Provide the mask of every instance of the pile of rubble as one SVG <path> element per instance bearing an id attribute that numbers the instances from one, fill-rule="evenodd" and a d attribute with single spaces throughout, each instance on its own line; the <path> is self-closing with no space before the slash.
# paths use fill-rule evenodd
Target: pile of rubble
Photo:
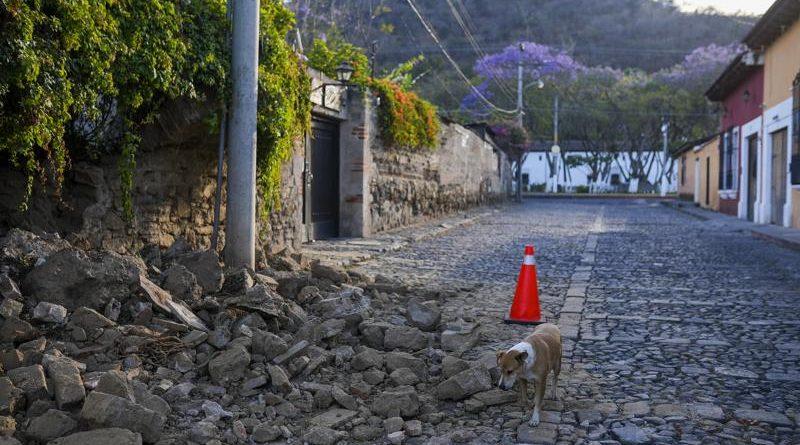
<path id="1" fill-rule="evenodd" d="M 381 276 L 373 278 L 309 260 L 300 254 L 286 251 L 269 259 L 269 266 L 257 271 L 224 269 L 214 251 L 192 251 L 180 240 L 164 252 L 156 247 L 145 248 L 138 257 L 78 249 L 58 237 L 13 230 L 0 240 L 0 342 L 2 346 L 0 388 L 0 445 L 25 444 L 79 445 L 156 443 L 160 444 L 363 443 L 425 443 L 456 438 L 442 436 L 453 410 L 474 412 L 513 400 L 515 394 L 492 389 L 494 355 L 471 362 L 458 358 L 480 340 L 480 328 L 468 320 L 443 321 L 438 302 L 448 294 L 436 289 L 415 289 Z"/>

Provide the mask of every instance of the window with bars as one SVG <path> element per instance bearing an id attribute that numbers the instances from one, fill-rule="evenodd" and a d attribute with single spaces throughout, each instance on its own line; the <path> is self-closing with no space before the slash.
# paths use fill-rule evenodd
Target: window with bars
<path id="1" fill-rule="evenodd" d="M 720 145 L 720 165 L 719 186 L 720 190 L 736 190 L 738 183 L 738 166 L 739 134 L 738 129 L 730 129 L 722 134 Z"/>

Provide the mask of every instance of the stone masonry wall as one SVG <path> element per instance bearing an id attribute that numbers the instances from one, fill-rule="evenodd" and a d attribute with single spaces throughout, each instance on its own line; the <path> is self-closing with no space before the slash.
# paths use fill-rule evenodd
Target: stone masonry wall
<path id="1" fill-rule="evenodd" d="M 216 187 L 218 136 L 209 131 L 206 120 L 211 110 L 184 103 L 177 103 L 162 112 L 158 123 L 144 130 L 143 141 L 136 157 L 137 162 L 133 195 L 135 218 L 130 224 L 122 219 L 121 192 L 116 155 L 108 155 L 95 162 L 81 161 L 75 162 L 66 177 L 60 201 L 39 187 L 30 204 L 31 210 L 24 213 L 16 210 L 24 185 L 24 176 L 5 166 L 0 167 L 0 233 L 13 226 L 37 231 L 58 232 L 80 246 L 114 250 L 121 252 L 137 250 L 147 243 L 167 247 L 180 237 L 196 248 L 209 248 L 213 222 L 213 212 Z M 282 176 L 283 180 L 281 205 L 272 212 L 268 223 L 261 228 L 262 242 L 269 251 L 278 251 L 289 245 L 296 247 L 303 241 L 302 210 L 302 190 L 303 146 L 298 142 L 293 158 L 283 166 Z M 223 183 L 221 216 L 220 247 L 224 246 L 225 188 Z"/>
<path id="2" fill-rule="evenodd" d="M 416 223 L 428 219 L 468 208 L 480 204 L 501 199 L 506 195 L 508 178 L 506 156 L 495 149 L 489 140 L 469 129 L 453 123 L 447 123 L 442 126 L 439 148 L 432 150 L 423 150 L 415 152 L 387 149 L 376 143 L 372 150 L 372 177 L 370 182 L 371 204 L 371 226 L 373 233 Z"/>

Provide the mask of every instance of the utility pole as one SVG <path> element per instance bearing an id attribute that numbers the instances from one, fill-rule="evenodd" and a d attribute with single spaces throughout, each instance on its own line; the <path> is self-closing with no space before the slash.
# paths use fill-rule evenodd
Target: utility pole
<path id="1" fill-rule="evenodd" d="M 560 148 L 558 144 L 559 140 L 558 136 L 559 128 L 559 99 L 558 95 L 555 95 L 554 100 L 554 148 L 559 147 L 557 152 L 555 153 L 556 157 L 555 162 L 556 167 L 555 180 L 555 193 L 558 193 L 558 189 L 560 164 L 561 157 Z"/>
<path id="2" fill-rule="evenodd" d="M 667 191 L 667 170 L 668 142 L 669 122 L 665 116 L 662 126 L 663 144 L 662 162 L 662 166 L 660 188 L 660 196 L 665 198 Z"/>
<path id="3" fill-rule="evenodd" d="M 227 266 L 237 267 L 242 266 L 254 268 L 255 264 L 256 162 L 257 71 L 258 67 L 259 35 L 259 20 L 260 4 L 259 0 L 234 0 L 232 20 L 232 63 L 231 68 L 233 85 L 232 96 L 227 183 L 228 181 L 226 232 L 225 261 Z"/>
<path id="4" fill-rule="evenodd" d="M 523 64 L 522 57 L 524 52 L 525 46 L 522 42 L 519 46 L 520 53 L 518 61 L 517 109 L 517 122 L 520 129 L 523 129 Z M 522 149 L 520 149 L 518 154 L 516 178 L 517 185 L 516 196 L 516 200 L 520 203 L 522 200 L 522 192 L 521 188 L 522 172 L 521 172 L 523 157 Z"/>

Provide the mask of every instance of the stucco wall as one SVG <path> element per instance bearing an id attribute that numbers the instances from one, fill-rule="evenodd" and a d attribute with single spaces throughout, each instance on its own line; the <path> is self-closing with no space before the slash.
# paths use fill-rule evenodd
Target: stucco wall
<path id="1" fill-rule="evenodd" d="M 719 138 L 717 137 L 703 145 L 701 149 L 695 153 L 695 158 L 700 159 L 700 196 L 699 202 L 701 207 L 708 208 L 714 210 L 719 210 L 719 184 L 718 180 L 719 176 Z M 708 196 L 708 202 L 706 196 L 707 183 L 709 191 Z M 710 168 L 706 168 L 708 162 Z"/>
<path id="2" fill-rule="evenodd" d="M 695 172 L 695 166 L 694 166 L 696 155 L 691 151 L 682 154 L 678 161 L 678 194 L 681 199 L 689 200 L 692 201 L 695 189 L 695 180 L 694 176 Z"/>
<path id="3" fill-rule="evenodd" d="M 791 199 L 792 205 L 791 227 L 796 228 L 800 228 L 800 189 L 792 189 Z"/>
<path id="4" fill-rule="evenodd" d="M 800 20 L 796 20 L 791 27 L 765 50 L 764 81 L 764 103 L 766 109 L 779 104 L 791 96 L 791 89 L 793 81 L 800 70 Z"/>

